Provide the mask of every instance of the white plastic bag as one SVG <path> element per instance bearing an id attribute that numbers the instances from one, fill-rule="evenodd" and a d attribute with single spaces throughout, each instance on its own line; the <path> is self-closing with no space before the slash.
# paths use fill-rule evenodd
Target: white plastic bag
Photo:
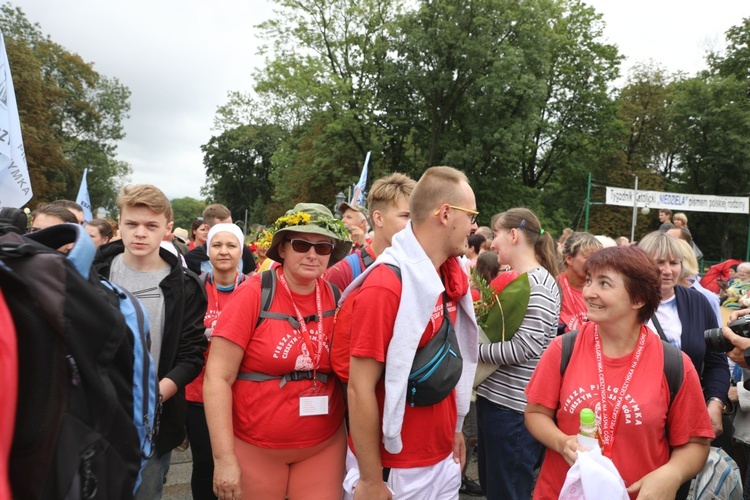
<path id="1" fill-rule="evenodd" d="M 625 484 L 613 463 L 610 459 L 602 455 L 598 446 L 589 451 L 577 452 L 578 457 L 575 463 L 569 470 L 559 496 L 559 500 L 594 500 L 598 499 L 629 500 Z"/>

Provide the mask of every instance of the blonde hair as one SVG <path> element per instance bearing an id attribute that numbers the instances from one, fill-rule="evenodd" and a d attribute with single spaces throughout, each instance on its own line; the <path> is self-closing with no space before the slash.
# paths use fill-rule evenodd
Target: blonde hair
<path id="1" fill-rule="evenodd" d="M 446 203 L 456 205 L 463 202 L 462 196 L 457 188 L 461 182 L 469 183 L 468 179 L 464 173 L 454 168 L 445 166 L 436 166 L 426 170 L 414 187 L 409 203 L 412 221 L 416 223 L 422 222 L 432 215 L 436 208 Z"/>
<path id="2" fill-rule="evenodd" d="M 698 274 L 698 263 L 693 250 L 689 243 L 680 239 L 676 239 L 677 245 L 679 246 L 682 253 L 683 261 L 683 266 L 682 279 L 690 276 L 694 276 Z"/>
<path id="3" fill-rule="evenodd" d="M 131 207 L 144 206 L 155 213 L 165 215 L 168 222 L 173 221 L 173 214 L 169 200 L 163 192 L 158 188 L 149 184 L 141 184 L 137 185 L 130 185 L 124 186 L 117 200 L 118 207 L 121 213 L 125 206 Z"/>
<path id="4" fill-rule="evenodd" d="M 675 213 L 673 217 L 673 222 L 679 220 L 683 222 L 686 227 L 688 223 L 688 219 L 687 216 L 683 213 Z"/>
<path id="5" fill-rule="evenodd" d="M 683 253 L 675 238 L 661 231 L 653 231 L 641 239 L 637 245 L 653 258 L 656 260 L 663 259 L 676 259 L 683 262 Z"/>
<path id="6" fill-rule="evenodd" d="M 377 179 L 373 184 L 367 198 L 367 206 L 371 215 L 375 210 L 384 211 L 394 206 L 399 198 L 403 198 L 409 200 L 416 184 L 416 181 L 400 173 L 394 173 L 389 176 Z"/>
<path id="7" fill-rule="evenodd" d="M 595 251 L 604 248 L 603 244 L 592 234 L 584 232 L 572 232 L 565 240 L 563 248 L 563 256 L 569 255 L 572 257 L 576 257 L 581 252 Z"/>

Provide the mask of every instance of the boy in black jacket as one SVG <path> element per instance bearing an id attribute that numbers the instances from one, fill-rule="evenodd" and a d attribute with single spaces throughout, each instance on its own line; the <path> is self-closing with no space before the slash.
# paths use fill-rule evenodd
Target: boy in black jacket
<path id="1" fill-rule="evenodd" d="M 184 441 L 186 409 L 184 387 L 198 376 L 204 363 L 203 353 L 207 345 L 203 322 L 207 301 L 204 288 L 196 274 L 182 268 L 180 260 L 170 252 L 160 247 L 161 240 L 173 227 L 171 205 L 163 192 L 153 185 L 125 186 L 117 201 L 120 212 L 119 224 L 122 239 L 100 247 L 94 262 L 95 269 L 99 274 L 130 291 L 140 300 L 148 313 L 151 338 L 151 353 L 154 360 L 163 405 L 155 455 L 147 462 L 142 472 L 142 482 L 136 494 L 136 500 L 161 498 L 164 478 L 168 470 L 172 450 Z"/>

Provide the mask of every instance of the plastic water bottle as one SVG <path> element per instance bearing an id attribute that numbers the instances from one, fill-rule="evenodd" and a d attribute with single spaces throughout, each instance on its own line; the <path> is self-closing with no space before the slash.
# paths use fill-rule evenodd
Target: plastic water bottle
<path id="1" fill-rule="evenodd" d="M 579 444 L 590 450 L 596 447 L 601 448 L 600 438 L 596 424 L 596 418 L 593 410 L 587 408 L 581 409 L 580 418 L 580 425 L 577 440 Z"/>

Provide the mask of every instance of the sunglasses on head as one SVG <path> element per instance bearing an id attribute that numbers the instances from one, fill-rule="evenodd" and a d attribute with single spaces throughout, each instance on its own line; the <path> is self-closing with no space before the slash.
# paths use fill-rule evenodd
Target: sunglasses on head
<path id="1" fill-rule="evenodd" d="M 319 242 L 315 243 L 302 239 L 293 238 L 285 240 L 290 242 L 293 250 L 299 253 L 305 253 L 309 252 L 310 248 L 313 247 L 317 255 L 330 255 L 334 248 L 334 244 L 330 242 Z"/>

